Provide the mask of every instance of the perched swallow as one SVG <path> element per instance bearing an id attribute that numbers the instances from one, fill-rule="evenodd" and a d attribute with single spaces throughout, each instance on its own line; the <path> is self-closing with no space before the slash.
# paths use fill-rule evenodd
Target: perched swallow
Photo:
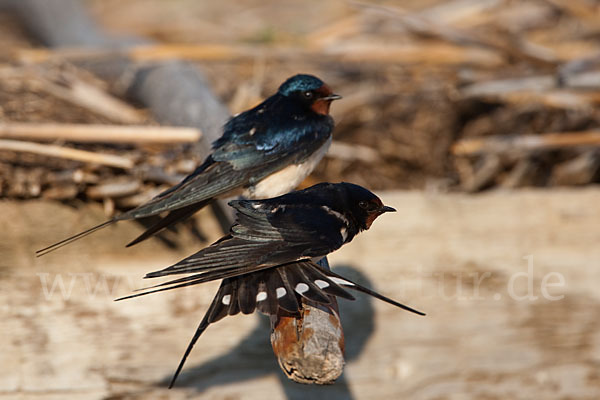
<path id="1" fill-rule="evenodd" d="M 178 184 L 164 191 L 148 202 L 87 230 L 37 251 L 39 257 L 118 221 L 145 218 L 168 212 L 168 214 L 131 242 L 127 246 L 141 242 L 165 228 L 190 216 L 215 199 L 241 195 L 246 198 L 268 198 L 286 193 L 296 188 L 321 160 L 330 146 L 334 122 L 329 114 L 330 102 L 341 98 L 319 79 L 310 75 L 295 75 L 287 80 L 279 87 L 278 92 L 257 106 L 234 117 L 225 124 L 223 136 L 212 144 L 213 151 L 199 167 Z"/>
<path id="2" fill-rule="evenodd" d="M 186 274 L 190 275 L 143 289 L 148 291 L 124 297 L 120 300 L 202 283 L 223 278 L 220 288 L 192 338 L 175 373 L 170 385 L 172 387 L 196 341 L 208 326 L 228 315 L 253 313 L 256 309 L 265 314 L 283 316 L 300 316 L 302 299 L 325 305 L 331 304 L 330 295 L 355 300 L 345 289 L 352 289 L 363 292 L 401 308 L 424 316 L 424 314 L 364 287 L 348 279 L 318 266 L 315 262 L 349 242 L 362 230 L 367 230 L 378 216 L 395 209 L 384 205 L 378 197 L 363 187 L 348 183 L 321 183 L 308 188 L 265 200 L 237 200 L 229 203 L 237 212 L 237 219 L 229 234 L 208 247 L 165 269 L 149 273 L 144 278 Z"/>

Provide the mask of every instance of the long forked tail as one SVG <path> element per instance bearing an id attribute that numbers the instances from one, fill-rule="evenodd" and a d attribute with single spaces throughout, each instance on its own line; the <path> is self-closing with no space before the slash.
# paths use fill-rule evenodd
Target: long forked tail
<path id="1" fill-rule="evenodd" d="M 130 247 L 145 240 L 159 232 L 165 228 L 188 218 L 209 203 L 213 199 L 209 199 L 198 203 L 195 203 L 185 207 L 171 211 L 168 215 L 162 218 L 139 236 L 125 246 Z M 40 257 L 54 251 L 116 222 L 120 220 L 127 219 L 127 212 L 119 216 L 84 231 L 53 244 L 37 251 L 35 256 Z"/>
<path id="2" fill-rule="evenodd" d="M 339 275 L 334 273 L 331 271 L 327 271 L 327 275 L 329 275 L 329 278 L 339 285 L 362 292 L 387 303 L 395 306 L 402 309 L 413 313 L 418 315 L 425 316 L 426 314 L 411 307 L 407 306 L 366 287 L 362 286 Z"/>
<path id="3" fill-rule="evenodd" d="M 226 279 L 222 283 L 208 310 L 201 321 L 188 345 L 172 378 L 169 385 L 169 390 L 173 387 L 188 357 L 197 341 L 210 324 L 223 318 L 227 315 L 236 315 L 240 310 L 237 302 L 231 302 L 228 304 L 222 301 L 223 293 L 232 291 L 237 292 L 237 283 Z"/>
<path id="4" fill-rule="evenodd" d="M 112 219 L 100 224 L 95 226 L 91 228 L 72 236 L 39 250 L 36 251 L 36 257 L 40 257 L 56 250 L 60 248 L 84 237 L 116 222 L 117 222 L 117 219 Z"/>
<path id="5" fill-rule="evenodd" d="M 123 297 L 115 300 L 117 301 L 145 295 L 152 293 L 184 287 L 224 278 L 218 291 L 187 347 L 169 386 L 172 388 L 194 346 L 207 327 L 228 315 L 249 314 L 257 309 L 265 314 L 274 315 L 284 311 L 294 315 L 301 311 L 300 297 L 321 304 L 329 304 L 329 299 L 327 295 L 345 298 L 351 300 L 355 298 L 344 289 L 350 289 L 362 292 L 395 306 L 419 315 L 425 315 L 424 313 L 391 299 L 331 271 L 324 270 L 307 259 L 276 267 L 269 267 L 249 273 L 237 273 L 233 271 L 217 271 L 201 274 L 196 274 L 162 283 L 142 290 L 152 290 Z"/>
<path id="6" fill-rule="evenodd" d="M 232 291 L 231 286 L 224 283 L 239 279 L 252 288 L 250 299 L 259 292 L 260 283 L 266 284 L 265 299 L 276 299 L 275 305 L 293 312 L 299 310 L 297 305 L 293 308 L 287 307 L 284 302 L 290 294 L 296 293 L 301 296 L 318 303 L 327 303 L 327 294 L 351 300 L 355 299 L 343 289 L 349 289 L 361 292 L 402 309 L 423 316 L 427 314 L 407 306 L 331 271 L 324 270 L 309 260 L 302 260 L 275 267 L 259 266 L 253 270 L 245 269 L 241 272 L 239 268 L 225 269 L 219 269 L 191 275 L 137 290 L 138 293 L 115 299 L 118 301 L 143 296 L 154 293 L 200 284 L 219 279 L 225 279 L 217 296 L 221 295 L 227 297 L 228 302 L 237 297 L 237 291 Z M 249 306 L 247 314 L 253 312 L 257 305 L 255 301 Z M 271 272 L 276 272 L 283 276 L 279 278 Z M 248 308 L 243 305 L 244 301 L 240 301 L 241 308 Z M 260 309 L 268 314 L 268 309 Z M 270 307 L 271 311 L 278 307 Z M 270 296 L 269 292 L 276 294 Z"/>
<path id="7" fill-rule="evenodd" d="M 199 338 L 209 325 L 208 318 L 210 312 L 210 308 L 203 318 L 189 343 L 181 360 L 169 384 L 169 390 L 173 387 L 179 375 L 182 370 L 185 363 L 195 344 Z"/>

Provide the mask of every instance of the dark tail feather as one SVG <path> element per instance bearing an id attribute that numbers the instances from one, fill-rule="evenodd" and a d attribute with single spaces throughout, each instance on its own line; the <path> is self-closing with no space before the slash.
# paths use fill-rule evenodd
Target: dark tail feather
<path id="1" fill-rule="evenodd" d="M 194 279 L 189 279 L 193 277 L 188 277 L 180 281 L 188 281 L 185 283 L 183 283 L 172 286 L 166 287 L 161 287 L 161 288 L 139 293 L 134 294 L 118 298 L 113 301 L 120 301 L 124 300 L 138 297 L 146 295 L 153 293 L 165 291 L 180 288 L 186 287 L 206 282 L 200 278 Z M 139 291 L 149 289 L 149 288 L 142 288 L 135 291 Z M 157 285 L 150 287 L 151 288 L 160 286 L 164 286 L 161 284 Z M 166 282 L 164 285 L 174 283 L 172 282 Z"/>
<path id="2" fill-rule="evenodd" d="M 234 315 L 240 312 L 248 313 L 256 309 L 271 315 L 284 311 L 295 313 L 300 309 L 300 297 L 312 300 L 322 304 L 330 303 L 327 294 L 352 300 L 352 296 L 343 289 L 347 288 L 362 292 L 405 310 L 421 315 L 426 314 L 395 301 L 332 272 L 322 268 L 309 261 L 299 261 L 276 267 L 255 266 L 241 273 L 239 268 L 194 275 L 174 280 L 153 286 L 153 290 L 116 299 L 121 300 L 172 289 L 194 285 L 221 278 L 225 278 L 210 306 L 199 325 L 184 354 L 169 385 L 172 388 L 196 342 L 209 325 L 229 315 Z"/>
<path id="3" fill-rule="evenodd" d="M 423 316 L 427 315 L 426 314 L 407 306 L 400 303 L 394 300 L 380 294 L 372 290 L 362 286 L 328 270 L 326 273 L 330 279 L 339 285 L 362 292 L 383 301 L 410 312 Z"/>
<path id="4" fill-rule="evenodd" d="M 73 242 L 99 230 L 118 221 L 117 219 L 112 219 L 103 223 L 60 241 L 42 249 L 36 251 L 36 257 L 40 257 L 58 249 Z"/>
<path id="5" fill-rule="evenodd" d="M 223 318 L 227 315 L 234 315 L 238 313 L 237 301 L 233 301 L 237 295 L 237 283 L 226 279 L 222 283 L 208 310 L 205 314 L 193 336 L 189 343 L 169 385 L 169 390 L 173 387 L 177 378 L 182 370 L 185 363 L 194 346 L 202 334 L 210 324 L 215 322 Z M 228 304 L 222 300 L 227 294 L 232 301 Z"/>
<path id="6" fill-rule="evenodd" d="M 198 203 L 192 204 L 169 212 L 166 216 L 153 225 L 139 236 L 125 246 L 130 247 L 143 241 L 171 225 L 186 219 L 205 206 L 212 200 L 210 199 Z"/>
<path id="7" fill-rule="evenodd" d="M 198 327 L 186 349 L 184 354 L 177 368 L 169 385 L 169 390 L 173 387 L 189 355 L 195 344 L 199 338 L 209 325 L 208 316 L 211 311 L 210 307 L 209 309 L 203 318 Z M 218 299 L 213 300 L 213 304 Z"/>
<path id="8" fill-rule="evenodd" d="M 219 270 L 202 274 L 197 274 L 170 281 L 144 288 L 138 289 L 136 291 L 148 290 L 148 291 L 118 298 L 114 301 L 119 301 L 164 291 L 190 286 L 220 279 L 233 278 L 244 274 L 248 274 L 265 269 L 274 268 L 270 266 L 258 266 L 251 269 L 246 269 L 241 273 L 239 268 Z"/>
<path id="9" fill-rule="evenodd" d="M 196 274 L 141 289 L 148 291 L 131 295 L 117 299 L 117 301 L 141 296 L 153 293 L 199 284 L 218 279 L 235 278 L 246 279 L 250 278 L 256 283 L 261 281 L 266 283 L 272 279 L 267 279 L 271 273 L 278 273 L 276 288 L 286 289 L 281 296 L 277 295 L 279 306 L 289 311 L 296 311 L 292 300 L 288 298 L 287 294 L 296 293 L 308 299 L 319 303 L 326 304 L 330 301 L 324 295 L 326 294 L 353 300 L 352 296 L 343 289 L 354 289 L 405 310 L 420 315 L 426 314 L 378 293 L 330 271 L 325 271 L 320 267 L 309 261 L 300 261 L 276 267 L 257 266 L 253 268 L 246 268 L 243 272 L 238 268 L 219 270 L 201 274 Z M 261 275 L 247 276 L 255 272 Z M 305 284 L 305 287 L 298 287 L 299 284 Z M 245 312 L 249 312 L 244 305 Z"/>

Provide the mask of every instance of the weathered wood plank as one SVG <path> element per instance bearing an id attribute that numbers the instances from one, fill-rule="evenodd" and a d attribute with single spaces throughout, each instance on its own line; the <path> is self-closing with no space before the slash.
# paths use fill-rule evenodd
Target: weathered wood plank
<path id="1" fill-rule="evenodd" d="M 109 396 L 151 399 L 162 398 L 265 399 L 303 398 L 356 399 L 385 398 L 438 399 L 463 398 L 560 399 L 564 398 L 595 399 L 600 395 L 600 295 L 596 287 L 600 281 L 600 208 L 600 189 L 492 192 L 477 195 L 406 192 L 382 193 L 382 200 L 399 210 L 377 220 L 370 231 L 364 233 L 331 257 L 332 268 L 428 313 L 421 318 L 358 295 L 355 302 L 341 301 L 340 308 L 345 334 L 348 364 L 342 379 L 332 386 L 309 386 L 290 383 L 279 370 L 268 341 L 268 319 L 254 316 L 238 316 L 224 319 L 207 330 L 191 356 L 180 385 L 170 392 L 164 389 L 196 325 L 211 300 L 217 285 L 211 284 L 119 303 L 111 300 L 149 282 L 139 279 L 144 273 L 164 266 L 195 250 L 192 240 L 180 252 L 169 252 L 145 242 L 138 248 L 123 249 L 120 245 L 138 233 L 140 228 L 126 222 L 41 259 L 33 259 L 33 251 L 42 244 L 87 226 L 102 218 L 99 206 L 82 210 L 41 202 L 0 202 L 0 252 L 3 260 L 0 272 L 0 315 L 3 339 L 0 343 L 0 398 L 102 398 Z M 42 278 L 50 285 L 60 276 L 68 290 L 71 277 L 76 277 L 69 299 L 56 294 L 45 299 Z M 541 289 L 545 280 L 549 296 L 565 296 L 552 301 Z M 526 298 L 530 276 L 534 299 Z M 215 224 L 208 212 L 201 222 Z M 530 274 L 528 265 L 528 255 L 534 256 Z M 207 226 L 205 232 L 219 233 Z"/>

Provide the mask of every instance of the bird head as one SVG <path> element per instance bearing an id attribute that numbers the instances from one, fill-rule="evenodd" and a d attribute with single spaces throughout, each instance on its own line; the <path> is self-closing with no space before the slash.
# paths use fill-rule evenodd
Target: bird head
<path id="1" fill-rule="evenodd" d="M 285 97 L 290 99 L 306 108 L 311 110 L 319 114 L 328 115 L 331 102 L 343 98 L 339 95 L 335 94 L 325 83 L 315 76 L 303 74 L 298 74 L 286 80 L 278 89 L 278 93 Z"/>
<path id="2" fill-rule="evenodd" d="M 380 199 L 374 194 L 361 186 L 344 182 L 340 184 L 343 185 L 346 191 L 347 201 L 347 205 L 349 213 L 356 222 L 361 230 L 366 230 L 370 228 L 374 220 L 383 213 L 396 211 L 394 208 L 384 205 Z"/>

